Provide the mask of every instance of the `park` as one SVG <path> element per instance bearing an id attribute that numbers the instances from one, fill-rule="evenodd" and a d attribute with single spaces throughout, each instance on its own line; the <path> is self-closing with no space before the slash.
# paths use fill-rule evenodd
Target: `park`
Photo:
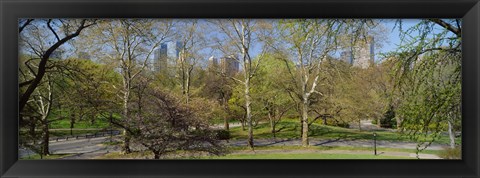
<path id="1" fill-rule="evenodd" d="M 461 20 L 455 19 L 138 19 L 20 19 L 19 24 L 19 159 L 30 159 L 461 159 L 462 134 L 461 95 Z"/>

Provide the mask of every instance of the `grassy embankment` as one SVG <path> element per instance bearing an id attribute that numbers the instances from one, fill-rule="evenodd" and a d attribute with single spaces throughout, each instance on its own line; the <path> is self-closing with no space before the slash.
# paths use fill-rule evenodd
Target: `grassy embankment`
<path id="1" fill-rule="evenodd" d="M 61 158 L 73 155 L 74 154 L 50 154 L 52 155 L 43 156 L 43 159 L 61 159 Z M 20 158 L 22 160 L 32 160 L 41 159 L 41 156 L 38 154 L 33 154 L 35 155 L 31 155 Z"/>
<path id="2" fill-rule="evenodd" d="M 326 139 L 339 139 L 362 140 L 373 140 L 373 131 L 367 131 L 355 129 L 344 128 L 331 126 L 327 126 L 319 123 L 315 123 L 310 126 L 310 131 L 309 135 L 311 138 Z M 297 120 L 287 119 L 282 121 L 278 124 L 276 128 L 284 128 L 280 132 L 276 133 L 276 138 L 283 138 L 300 139 L 300 135 L 301 131 L 300 125 Z M 377 140 L 394 141 L 413 142 L 409 137 L 397 132 L 387 131 L 383 131 L 379 130 L 374 132 L 377 134 Z M 268 123 L 259 123 L 254 130 L 254 139 L 266 139 L 273 138 L 273 134 L 271 133 L 270 124 Z M 235 127 L 230 129 L 231 139 L 237 140 L 242 139 L 247 139 L 248 132 L 241 129 L 241 127 Z M 435 142 L 441 144 L 448 144 L 449 140 L 448 136 L 443 135 L 438 137 Z M 461 138 L 457 138 L 455 143 L 461 143 Z"/>
<path id="3" fill-rule="evenodd" d="M 220 156 L 179 156 L 177 155 L 189 155 L 182 151 L 165 156 L 168 159 L 416 159 L 413 157 L 409 157 L 410 153 L 416 153 L 416 150 L 412 149 L 380 148 L 377 149 L 378 155 L 374 156 L 372 148 L 360 147 L 332 146 L 311 147 L 307 148 L 299 146 L 261 146 L 255 148 L 255 153 L 248 148 L 244 147 L 229 147 L 227 154 Z M 149 159 L 153 158 L 153 154 L 148 151 L 141 152 L 134 152 L 128 155 L 124 155 L 118 152 L 112 152 L 98 158 L 101 159 Z M 441 153 L 441 151 L 433 150 L 425 150 L 419 153 L 422 154 L 430 154 L 437 155 Z"/>

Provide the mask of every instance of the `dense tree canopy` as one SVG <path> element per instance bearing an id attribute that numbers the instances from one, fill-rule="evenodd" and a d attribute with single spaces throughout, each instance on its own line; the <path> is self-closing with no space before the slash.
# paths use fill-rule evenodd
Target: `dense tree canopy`
<path id="1" fill-rule="evenodd" d="M 309 137 L 316 134 L 315 126 L 341 127 L 362 130 L 361 121 L 371 120 L 379 126 L 403 133 L 418 143 L 418 149 L 424 149 L 437 140 L 441 134 L 448 132 L 451 148 L 457 147 L 455 140 L 461 130 L 461 21 L 454 19 L 425 19 L 405 28 L 403 21 L 398 20 L 395 27 L 400 33 L 400 45 L 388 53 L 373 55 L 367 65 L 359 66 L 342 58 L 340 53 L 351 50 L 352 59 L 358 60 L 356 49 L 374 39 L 377 47 L 383 45 L 385 27 L 380 19 L 294 19 L 274 20 L 252 19 L 191 19 L 185 20 L 157 19 L 23 19 L 19 21 L 20 50 L 19 67 L 19 90 L 21 145 L 43 155 L 49 155 L 49 130 L 53 122 L 68 121 L 71 135 L 78 122 L 87 122 L 91 124 L 108 123 L 100 129 L 118 129 L 124 131 L 121 136 L 123 152 L 129 154 L 139 147 L 152 153 L 155 159 L 164 158 L 171 154 L 181 152 L 187 155 L 202 154 L 222 155 L 226 149 L 218 138 L 219 129 L 231 134 L 230 123 L 239 122 L 247 138 L 244 144 L 252 150 L 255 146 L 255 131 L 263 124 L 267 124 L 272 138 L 277 138 L 278 134 L 288 129 L 296 131 L 296 137 L 304 148 L 310 146 Z M 165 42 L 176 42 L 179 46 L 172 50 L 162 53 L 174 53 L 173 64 L 160 70 L 155 62 L 165 48 Z M 282 122 L 296 120 L 294 129 Z"/>

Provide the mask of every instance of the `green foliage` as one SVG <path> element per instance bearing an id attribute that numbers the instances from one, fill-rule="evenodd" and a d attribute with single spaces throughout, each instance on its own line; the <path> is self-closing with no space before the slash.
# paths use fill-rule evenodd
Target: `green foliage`
<path id="1" fill-rule="evenodd" d="M 380 120 L 380 126 L 384 128 L 396 128 L 396 125 L 397 123 L 395 119 L 395 112 L 393 108 L 393 106 L 390 106 L 386 113 L 383 116 Z"/>
<path id="2" fill-rule="evenodd" d="M 211 159 L 415 159 L 410 157 L 390 156 L 383 156 L 381 155 L 379 156 L 363 154 L 331 154 L 311 153 L 307 153 L 291 154 L 285 153 L 287 154 L 234 154 L 225 156 L 217 157 L 208 157 Z"/>
<path id="3" fill-rule="evenodd" d="M 451 148 L 446 148 L 443 150 L 438 154 L 441 158 L 448 159 L 462 159 L 462 150 L 461 146 L 457 146 L 459 147 Z"/>
<path id="4" fill-rule="evenodd" d="M 91 121 L 85 120 L 76 121 L 74 125 L 74 128 L 80 129 L 91 128 L 108 128 L 110 125 L 109 121 L 107 121 L 103 119 L 98 119 L 98 118 L 92 123 Z M 63 119 L 61 120 L 57 120 L 50 123 L 50 128 L 53 129 L 65 129 L 70 128 L 71 121 L 67 119 Z"/>
<path id="5" fill-rule="evenodd" d="M 429 19 L 424 20 L 408 29 L 402 29 L 402 20 L 398 21 L 400 32 L 400 36 L 402 43 L 397 52 L 389 54 L 396 62 L 395 75 L 397 88 L 401 95 L 402 99 L 398 104 L 397 115 L 402 121 L 400 126 L 406 135 L 419 142 L 419 149 L 423 149 L 436 139 L 428 140 L 427 145 L 418 139 L 429 135 L 433 138 L 447 130 L 448 122 L 452 123 L 454 130 L 461 130 L 461 38 L 461 20 L 457 19 Z M 444 25 L 452 27 L 447 29 Z M 438 24 L 444 24 L 439 28 Z M 411 35 L 413 33 L 419 35 Z"/>
<path id="6" fill-rule="evenodd" d="M 230 132 L 226 130 L 220 129 L 221 130 L 216 130 L 216 138 L 220 140 L 226 140 L 230 139 Z"/>
<path id="7" fill-rule="evenodd" d="M 46 135 L 39 132 L 42 128 L 59 129 L 48 132 L 53 136 L 68 135 L 69 131 L 63 130 L 71 127 L 84 130 L 72 131 L 76 133 L 95 132 L 88 129 L 101 129 L 113 127 L 111 121 L 117 122 L 115 127 L 123 127 L 153 151 L 162 150 L 161 146 L 169 146 L 168 151 L 175 151 L 180 146 L 164 142 L 160 137 L 175 136 L 180 140 L 192 141 L 187 138 L 190 134 L 201 139 L 245 139 L 248 133 L 239 127 L 232 128 L 230 132 L 225 130 L 211 131 L 212 123 L 219 125 L 225 120 L 245 122 L 247 107 L 251 107 L 255 138 L 299 138 L 302 131 L 313 138 L 338 139 L 371 139 L 372 132 L 347 129 L 352 124 L 368 119 L 382 127 L 398 128 L 404 135 L 394 132 L 378 132 L 378 139 L 393 141 L 417 141 L 419 146 L 428 146 L 430 142 L 449 143 L 448 137 L 441 135 L 448 130 L 448 122 L 453 124 L 453 132 L 461 131 L 461 29 L 461 22 L 455 19 L 443 20 L 455 28 L 438 30 L 438 19 L 423 20 L 409 29 L 402 29 L 403 22 L 399 21 L 402 43 L 398 50 L 387 55 L 385 60 L 367 68 L 355 67 L 333 57 L 333 53 L 360 43 L 370 35 L 375 35 L 376 20 L 339 19 L 287 19 L 274 22 L 241 20 L 237 25 L 247 25 L 246 30 L 256 29 L 246 33 L 247 41 L 254 41 L 261 45 L 261 53 L 250 61 L 250 55 L 242 56 L 250 62 L 242 66 L 243 71 L 227 76 L 220 74 L 218 69 L 212 66 L 205 68 L 203 59 L 208 48 L 215 48 L 225 55 L 238 55 L 245 46 L 236 40 L 235 34 L 227 38 L 234 27 L 224 28 L 223 39 L 214 39 L 221 45 L 215 46 L 207 45 L 209 34 L 197 34 L 195 27 L 185 23 L 180 27 L 168 20 L 157 23 L 150 19 L 124 19 L 120 20 L 105 20 L 96 28 L 86 31 L 87 35 L 79 40 L 95 44 L 90 51 L 100 51 L 95 60 L 71 59 L 49 59 L 47 74 L 35 91 L 22 114 L 28 117 L 29 125 L 22 123 L 20 135 L 23 144 L 40 139 Z M 146 70 L 141 58 L 150 59 L 157 44 L 174 36 L 178 38 L 188 38 L 189 34 L 194 40 L 185 39 L 180 64 L 165 71 Z M 30 58 L 31 54 L 21 54 L 19 60 L 19 82 L 26 82 L 32 79 L 30 67 L 38 66 L 38 60 Z M 303 108 L 307 108 L 307 119 L 309 126 L 302 130 L 299 120 Z M 248 81 L 252 105 L 246 106 L 245 85 L 240 78 Z M 447 150 L 444 157 L 455 157 L 460 150 Z M 49 109 L 39 107 L 39 103 L 51 101 Z M 41 148 L 34 142 L 30 149 L 39 153 Z M 25 93 L 26 87 L 19 87 L 19 93 Z M 170 34 L 171 30 L 178 30 L 177 34 Z M 179 121 L 184 126 L 176 126 Z M 459 144 L 461 138 L 454 141 Z M 204 130 L 206 137 L 201 137 Z M 199 144 L 193 140 L 192 145 Z M 50 92 L 52 97 L 47 99 Z"/>
<path id="8" fill-rule="evenodd" d="M 128 121 L 123 120 L 116 124 L 125 128 L 135 141 L 144 146 L 150 151 L 154 153 L 154 158 L 158 159 L 168 153 L 180 150 L 189 151 L 208 152 L 217 155 L 223 153 L 223 146 L 218 144 L 215 133 L 208 124 L 208 119 L 211 118 L 212 110 L 211 103 L 202 103 L 197 100 L 192 100 L 190 103 L 178 102 L 179 98 L 158 88 L 148 88 L 145 93 L 145 99 L 132 104 L 131 111 L 135 113 L 131 115 Z"/>
<path id="9" fill-rule="evenodd" d="M 120 145 L 124 142 L 116 141 L 109 142 L 111 141 L 102 143 L 104 145 L 114 146 L 116 145 Z"/>
<path id="10" fill-rule="evenodd" d="M 439 52 L 424 56 L 422 60 L 417 63 L 412 69 L 411 73 L 405 76 L 409 79 L 408 87 L 404 86 L 402 89 L 404 99 L 401 103 L 398 110 L 399 116 L 403 119 L 401 127 L 412 139 L 417 140 L 420 135 L 437 135 L 446 130 L 448 121 L 452 121 L 455 128 L 459 129 L 460 123 L 461 112 L 460 108 L 461 104 L 461 83 L 460 74 L 458 70 L 460 63 L 458 56 L 446 53 Z M 429 140 L 430 143 L 436 140 Z M 423 147 L 428 146 L 428 144 L 421 146 Z"/>
<path id="11" fill-rule="evenodd" d="M 356 129 L 350 129 L 332 126 L 327 126 L 320 124 L 315 123 L 310 126 L 310 133 L 309 137 L 313 138 L 324 139 L 332 139 L 373 140 L 373 131 L 360 131 Z M 300 129 L 298 120 L 294 119 L 283 119 L 278 125 L 277 127 L 280 128 L 284 127 L 285 128 L 277 133 L 277 138 L 292 139 L 297 139 L 301 137 L 299 135 Z M 398 132 L 382 131 L 374 131 L 377 135 L 377 140 L 394 141 L 399 141 L 412 142 L 411 138 Z M 257 127 L 254 130 L 254 139 L 270 139 L 271 137 L 270 127 L 268 123 L 259 123 Z M 231 139 L 245 139 L 247 135 L 247 132 L 238 127 L 230 128 Z M 448 136 L 443 136 L 437 135 L 434 142 L 441 144 L 448 144 L 449 140 Z M 432 135 L 426 137 L 420 136 L 418 139 L 423 141 L 432 140 Z M 461 140 L 459 139 L 455 141 L 461 142 Z"/>
<path id="12" fill-rule="evenodd" d="M 332 91 L 329 94 L 333 109 L 335 118 L 341 122 L 338 123 L 357 123 L 361 120 L 371 119 L 372 120 L 382 117 L 389 100 L 387 87 L 390 86 L 386 77 L 388 69 L 381 66 L 372 66 L 365 69 L 347 66 L 341 62 L 340 64 L 336 64 L 331 67 L 332 73 L 336 70 L 342 72 L 341 75 L 332 75 L 333 78 L 331 82 Z"/>
<path id="13" fill-rule="evenodd" d="M 72 154 L 56 154 L 44 155 L 42 156 L 38 154 L 33 154 L 35 155 L 32 155 L 20 158 L 22 160 L 27 160 L 44 159 L 52 159 L 52 160 L 56 159 L 60 159 L 66 157 L 74 155 Z"/>
<path id="14" fill-rule="evenodd" d="M 338 117 L 333 118 L 327 119 L 327 120 L 326 124 L 329 126 L 340 127 L 345 128 L 349 128 L 350 126 L 350 124 L 341 119 L 338 119 Z M 323 121 L 322 122 L 323 124 Z"/>

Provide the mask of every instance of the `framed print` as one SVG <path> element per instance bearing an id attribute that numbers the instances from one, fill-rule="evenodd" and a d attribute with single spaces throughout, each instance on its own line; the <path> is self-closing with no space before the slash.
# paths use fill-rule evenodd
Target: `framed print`
<path id="1" fill-rule="evenodd" d="M 260 1 L 114 1 L 1 1 L 1 28 L 0 177 L 119 177 L 328 177 L 478 177 L 479 78 L 480 6 L 478 0 L 451 1 L 330 1 L 312 0 L 299 2 L 274 0 Z"/>

